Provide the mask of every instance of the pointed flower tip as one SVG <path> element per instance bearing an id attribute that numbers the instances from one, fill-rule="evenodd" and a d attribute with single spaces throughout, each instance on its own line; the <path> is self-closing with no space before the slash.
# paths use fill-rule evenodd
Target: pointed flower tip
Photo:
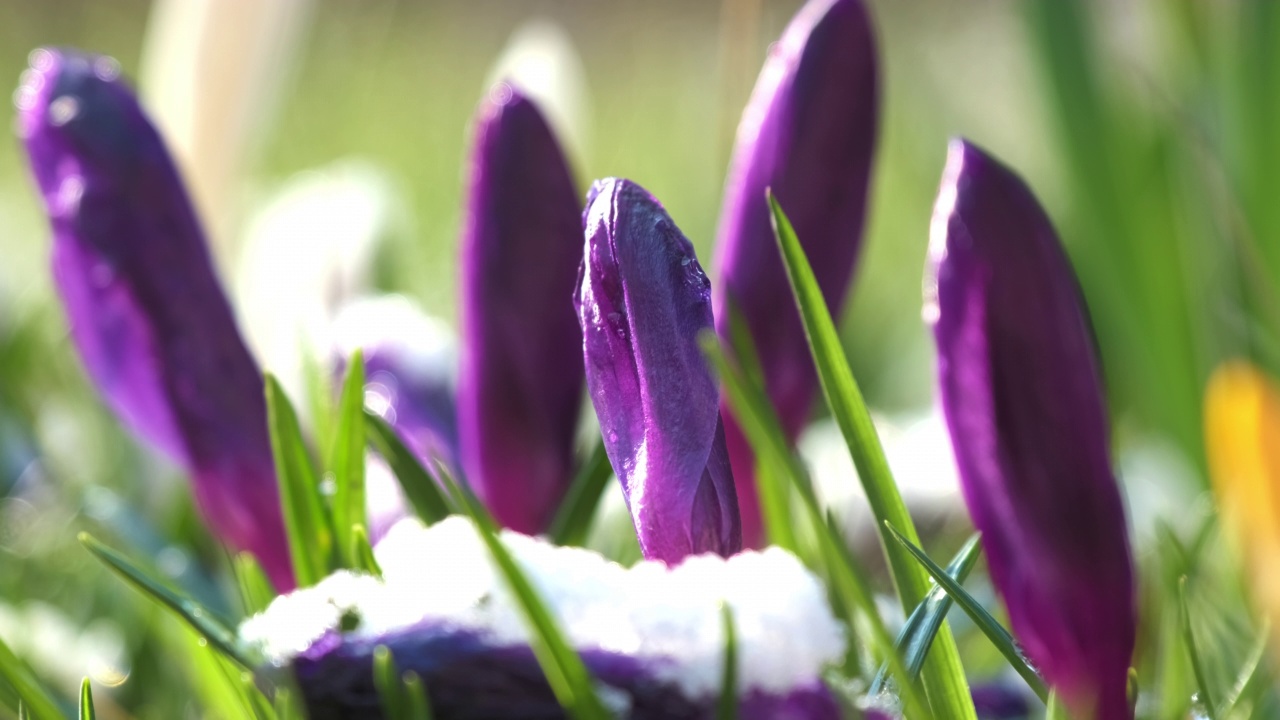
<path id="1" fill-rule="evenodd" d="M 985 548 L 994 583 L 1005 601 L 1014 632 L 1032 659 L 1076 708 L 1095 701 L 1101 718 L 1129 717 L 1125 695 L 1127 671 L 1135 639 L 1135 587 L 1123 503 L 1111 466 L 1108 420 L 1090 321 L 1071 265 L 1045 212 L 1026 185 L 1016 174 L 968 141 L 952 142 L 933 220 L 925 315 L 932 325 L 937 346 L 940 393 L 966 501 Z"/>
<path id="2" fill-rule="evenodd" d="M 566 158 L 553 131 L 536 104 L 510 85 L 500 84 L 480 108 L 472 154 L 466 224 L 462 245 L 462 352 L 458 389 L 459 436 L 464 474 L 501 524 L 529 534 L 545 531 L 573 475 L 574 445 L 584 383 L 580 330 L 569 299 L 574 291 L 581 257 L 581 205 Z"/>
<path id="3" fill-rule="evenodd" d="M 793 443 L 806 423 L 818 391 L 818 380 L 784 268 L 776 246 L 766 187 L 785 211 L 811 263 L 825 302 L 833 314 L 839 313 L 849 290 L 859 256 L 879 122 L 879 65 L 871 19 L 861 0 L 812 0 L 804 5 L 770 51 L 739 125 L 720 218 L 715 262 L 717 330 L 724 340 L 730 337 L 727 309 L 732 305 L 750 333 L 758 353 L 766 387 L 787 436 Z M 754 457 L 740 430 L 730 421 L 727 430 L 749 546 L 762 540 L 762 524 L 755 496 Z"/>
<path id="4" fill-rule="evenodd" d="M 689 243 L 654 196 L 633 182 L 612 178 L 594 184 L 585 215 L 586 242 L 576 305 L 583 336 L 588 388 L 601 425 L 606 450 L 622 484 L 645 557 L 673 562 L 702 551 L 728 555 L 741 548 L 741 526 L 718 406 L 718 388 L 699 347 L 699 334 L 712 327 L 709 283 Z"/>

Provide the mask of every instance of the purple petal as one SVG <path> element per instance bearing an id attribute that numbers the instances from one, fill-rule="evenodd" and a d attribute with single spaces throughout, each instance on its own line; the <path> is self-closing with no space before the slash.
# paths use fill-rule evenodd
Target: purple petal
<path id="1" fill-rule="evenodd" d="M 528 646 L 492 646 L 481 635 L 465 632 L 447 624 L 425 624 L 398 634 L 369 639 L 348 640 L 333 632 L 293 663 L 294 677 L 306 703 L 308 717 L 314 720 L 339 720 L 352 717 L 383 718 L 373 682 L 372 659 L 374 649 L 380 644 L 388 647 L 401 671 L 414 670 L 422 678 L 435 716 L 456 720 L 476 718 L 549 719 L 566 717 Z M 687 698 L 675 684 L 657 676 L 656 661 L 598 649 L 579 652 L 595 682 L 609 687 L 605 698 L 627 706 L 630 720 L 710 720 L 716 716 L 716 697 Z M 841 716 L 836 700 L 821 682 L 815 682 L 778 696 L 756 690 L 742 695 L 738 715 L 744 720 L 838 720 Z"/>
<path id="2" fill-rule="evenodd" d="M 875 43 L 869 18 L 861 0 L 810 0 L 791 22 L 780 41 L 772 49 L 741 122 L 723 204 L 715 266 L 720 283 L 715 301 L 718 333 L 727 339 L 730 305 L 743 316 L 759 353 L 767 390 L 792 443 L 807 420 L 818 385 L 806 338 L 773 235 L 765 192 L 770 187 L 787 212 L 808 257 L 829 310 L 838 315 L 848 291 L 861 241 L 878 119 L 878 75 Z M 754 548 L 763 540 L 754 480 L 754 456 L 726 406 L 727 434 L 743 517 L 744 541 Z"/>
<path id="3" fill-rule="evenodd" d="M 164 144 L 109 58 L 58 50 L 36 50 L 18 93 L 19 129 L 52 224 L 54 277 L 66 310 L 73 339 L 88 372 L 110 406 L 138 435 L 184 464 L 193 475 L 195 498 L 212 530 L 229 545 L 255 553 L 278 587 L 293 586 L 267 430 L 262 378 L 236 328 L 232 312 L 215 275 L 204 236 L 178 174 Z"/>
<path id="4" fill-rule="evenodd" d="M 1015 636 L 1044 674 L 1078 709 L 1096 704 L 1096 717 L 1105 720 L 1132 718 L 1126 697 L 1127 672 L 1135 641 L 1135 589 L 1123 505 L 1110 462 L 1108 421 L 1089 318 L 1069 262 L 1046 215 L 1024 183 L 1009 170 L 968 142 L 952 142 L 933 221 L 927 308 L 937 342 L 941 400 L 952 438 L 966 502 L 983 542 L 993 581 L 1005 601 Z"/>
<path id="5" fill-rule="evenodd" d="M 471 485 L 502 525 L 527 533 L 544 531 L 572 479 L 575 436 L 584 381 L 579 330 L 570 302 L 580 261 L 581 208 L 564 155 L 542 116 L 532 102 L 503 83 L 481 107 L 477 122 L 467 219 L 462 252 L 462 311 L 463 343 L 458 392 L 458 416 L 463 468 Z"/>
<path id="6" fill-rule="evenodd" d="M 718 406 L 718 388 L 697 343 L 699 334 L 712 326 L 710 286 L 691 245 L 657 201 L 639 186 L 627 180 L 605 179 L 593 185 L 584 217 L 586 242 L 577 307 L 584 337 L 588 389 L 599 419 L 606 450 L 623 487 L 645 557 L 673 563 L 692 553 L 713 552 L 728 555 L 741 549 L 740 521 Z"/>

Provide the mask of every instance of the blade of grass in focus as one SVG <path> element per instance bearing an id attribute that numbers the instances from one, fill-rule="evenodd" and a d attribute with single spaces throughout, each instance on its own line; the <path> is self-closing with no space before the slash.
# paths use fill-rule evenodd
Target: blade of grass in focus
<path id="1" fill-rule="evenodd" d="M 82 680 L 80 693 L 79 706 L 79 716 L 80 720 L 96 720 L 96 713 L 94 707 L 90 680 L 87 677 Z"/>
<path id="2" fill-rule="evenodd" d="M 328 513 L 315 467 L 303 440 L 296 413 L 277 380 L 268 373 L 266 379 L 266 396 L 271 443 L 280 491 L 280 497 L 295 577 L 299 588 L 313 585 L 337 567 L 331 518 Z"/>
<path id="3" fill-rule="evenodd" d="M 1049 693 L 1043 680 L 1023 655 L 1010 634 L 978 602 L 917 546 L 886 522 L 887 528 L 897 542 L 903 546 L 970 617 L 978 627 L 996 647 L 1015 670 L 1042 701 L 1047 701 Z"/>
<path id="4" fill-rule="evenodd" d="M 1187 600 L 1186 585 L 1186 576 L 1179 580 L 1179 594 L 1178 598 L 1184 646 L 1188 653 L 1198 689 L 1198 694 L 1202 711 L 1207 720 L 1217 720 L 1217 706 L 1214 700 L 1215 694 L 1211 689 L 1205 669 L 1192 627 L 1190 611 Z"/>
<path id="5" fill-rule="evenodd" d="M 236 553 L 231 561 L 245 615 L 251 615 L 263 611 L 275 597 L 276 593 L 265 573 L 252 554 L 247 552 Z"/>
<path id="6" fill-rule="evenodd" d="M 904 661 L 908 675 L 913 681 L 918 675 L 935 636 L 954 602 L 941 586 L 935 586 L 921 603 L 910 615 L 900 631 L 895 644 Z M 981 551 L 979 536 L 975 533 L 962 547 L 946 568 L 947 574 L 958 584 L 962 584 L 976 563 Z M 884 685 L 890 668 L 886 664 L 881 666 L 867 694 L 875 696 Z"/>
<path id="7" fill-rule="evenodd" d="M 154 601 L 170 609 L 208 641 L 210 645 L 246 669 L 252 669 L 255 665 L 228 624 L 197 602 L 170 589 L 131 560 L 86 533 L 82 532 L 78 537 L 81 544 L 114 572 Z"/>
<path id="8" fill-rule="evenodd" d="M 352 528 L 366 525 L 365 454 L 366 443 L 364 413 L 364 365 L 362 352 L 357 350 L 350 359 L 340 395 L 334 439 L 330 447 L 331 457 L 329 469 L 335 482 L 332 511 L 335 539 L 347 567 L 357 567 L 360 559 L 354 554 L 357 550 Z"/>
<path id="9" fill-rule="evenodd" d="M 923 699 L 918 697 L 915 684 L 905 681 L 908 676 L 877 608 L 865 573 L 849 553 L 839 532 L 828 524 L 803 467 L 789 448 L 776 415 L 760 387 L 750 385 L 734 370 L 714 333 L 707 330 L 700 339 L 701 348 L 720 377 L 731 407 L 759 461 L 779 470 L 776 480 L 788 479 L 801 499 L 818 541 L 830 582 L 846 607 L 857 608 L 864 621 L 871 629 L 871 643 L 882 658 L 889 663 L 896 676 L 904 679 L 899 688 L 910 717 L 925 717 Z"/>
<path id="10" fill-rule="evenodd" d="M 915 528 L 893 478 L 861 392 L 849 366 L 833 320 L 799 240 L 777 199 L 769 192 L 768 196 L 776 238 L 805 330 L 826 402 L 847 443 L 870 508 L 880 530 L 880 544 L 888 562 L 903 612 L 910 613 L 929 593 L 927 576 L 893 540 L 883 527 L 886 522 L 900 528 L 912 542 L 919 542 Z M 921 677 L 935 716 L 960 720 L 976 720 L 976 714 L 956 645 L 945 621 L 926 660 Z"/>
<path id="11" fill-rule="evenodd" d="M 480 502 L 467 490 L 446 477 L 450 490 L 472 520 L 494 563 L 496 569 L 510 589 L 531 632 L 530 646 L 559 703 L 573 720 L 606 720 L 609 716 L 596 693 L 591 676 L 582 660 L 559 628 L 554 616 L 542 601 L 534 587 L 500 539 L 497 526 Z"/>

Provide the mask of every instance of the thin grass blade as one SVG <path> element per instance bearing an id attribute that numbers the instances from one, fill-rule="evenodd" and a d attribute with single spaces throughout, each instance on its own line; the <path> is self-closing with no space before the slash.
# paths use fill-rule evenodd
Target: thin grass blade
<path id="1" fill-rule="evenodd" d="M 407 671 L 402 677 L 404 695 L 410 720 L 431 720 L 432 714 L 424 684 L 419 675 L 413 671 Z"/>
<path id="2" fill-rule="evenodd" d="M 7 644 L 0 640 L 0 675 L 16 692 L 25 711 L 38 720 L 53 720 L 65 717 L 57 702 L 29 668 L 11 649 Z"/>
<path id="3" fill-rule="evenodd" d="M 736 630 L 731 607 L 726 603 L 721 604 L 721 614 L 724 637 L 723 666 L 720 697 L 717 705 L 716 720 L 738 720 L 738 701 L 737 680 L 738 660 Z"/>
<path id="4" fill-rule="evenodd" d="M 953 604 L 953 600 L 941 586 L 935 586 L 924 600 L 910 615 L 900 631 L 895 644 L 904 661 L 909 676 L 914 680 L 922 667 L 928 650 L 939 628 Z M 974 534 L 962 547 L 946 568 L 947 574 L 958 584 L 962 584 L 976 563 L 981 551 L 978 534 Z M 883 688 L 888 676 L 888 664 L 883 664 L 872 683 L 869 695 L 874 696 Z"/>
<path id="5" fill-rule="evenodd" d="M 244 668 L 252 670 L 255 665 L 229 625 L 195 600 L 177 593 L 145 571 L 134 562 L 83 531 L 78 537 L 81 544 L 109 568 L 148 597 L 174 612 L 194 630 L 206 639 L 212 647 Z"/>
<path id="6" fill-rule="evenodd" d="M 348 553 L 353 559 L 351 567 L 355 570 L 364 572 L 377 577 L 382 577 L 382 572 L 374 554 L 367 531 L 363 525 L 358 524 L 352 527 L 351 536 L 352 547 Z"/>
<path id="7" fill-rule="evenodd" d="M 331 447 L 330 470 L 333 474 L 335 482 L 332 511 L 337 543 L 342 552 L 346 567 L 357 567 L 358 558 L 353 554 L 357 549 L 352 535 L 355 525 L 366 525 L 365 454 L 366 443 L 364 415 L 364 394 L 365 376 L 362 352 L 357 350 L 350 359 L 340 395 L 335 433 Z"/>
<path id="8" fill-rule="evenodd" d="M 364 414 L 368 441 L 389 465 L 416 514 L 423 522 L 429 525 L 459 511 L 441 491 L 435 479 L 427 472 L 413 452 L 408 449 L 393 429 L 383 418 L 366 410 Z"/>
<path id="9" fill-rule="evenodd" d="M 1012 637 L 978 602 L 918 547 L 891 525 L 885 524 L 894 539 L 905 547 L 914 558 L 970 617 L 1041 700 L 1048 702 L 1049 692 L 1043 680 L 1025 658 Z"/>
<path id="10" fill-rule="evenodd" d="M 96 720 L 96 713 L 94 707 L 90 680 L 87 677 L 82 680 L 79 701 L 79 716 L 80 720 Z"/>
<path id="11" fill-rule="evenodd" d="M 331 519 L 327 511 L 315 466 L 303 440 L 296 413 L 277 380 L 268 373 L 266 379 L 266 395 L 271 443 L 279 485 L 282 509 L 296 581 L 299 587 L 306 587 L 314 584 L 337 568 Z"/>
<path id="12" fill-rule="evenodd" d="M 835 325 L 798 238 L 774 196 L 770 192 L 769 199 L 775 233 L 827 402 L 848 446 L 873 515 L 879 525 L 888 522 L 901 529 L 912 542 L 918 542 L 916 531 L 894 480 L 865 402 L 847 361 Z M 949 629 L 944 623 L 937 635 L 921 676 L 934 711 L 940 717 L 961 720 L 976 720 L 976 714 L 958 652 Z M 910 613 L 929 593 L 928 577 L 882 529 L 880 539 L 904 613 Z"/>
<path id="13" fill-rule="evenodd" d="M 857 608 L 872 632 L 872 646 L 900 678 L 907 678 L 905 668 L 884 625 L 865 574 L 849 552 L 840 534 L 834 526 L 829 526 L 803 466 L 787 446 L 775 413 L 759 385 L 751 386 L 735 371 L 714 334 L 707 333 L 700 340 L 703 351 L 719 374 L 729 402 L 757 458 L 778 471 L 772 475 L 779 481 L 788 480 L 801 499 L 821 549 L 830 580 L 848 608 Z M 914 683 L 904 681 L 899 686 L 911 717 L 927 717 L 921 710 L 927 707 L 917 695 Z"/>
<path id="14" fill-rule="evenodd" d="M 560 630 L 554 617 L 498 536 L 495 522 L 471 493 L 460 487 L 450 478 L 445 478 L 475 525 L 498 571 L 514 595 L 531 633 L 530 645 L 539 664 L 558 701 L 573 720 L 603 720 L 609 716 L 597 695 L 589 672 L 581 659 Z"/>
<path id="15" fill-rule="evenodd" d="M 1216 720 L 1218 716 L 1216 711 L 1217 705 L 1214 701 L 1215 696 L 1211 689 L 1199 649 L 1193 631 L 1186 590 L 1187 579 L 1184 575 L 1179 581 L 1179 606 L 1183 639 L 1188 652 L 1192 668 L 1196 681 L 1203 711 L 1207 720 Z"/>
<path id="16" fill-rule="evenodd" d="M 380 645 L 373 652 L 373 679 L 383 713 L 388 720 L 409 720 L 406 701 L 404 697 L 398 669 L 390 651 L 386 646 Z"/>
<path id="17" fill-rule="evenodd" d="M 580 546 L 584 544 L 590 530 L 598 504 L 613 473 L 602 441 L 597 441 L 585 461 L 579 468 L 549 528 L 548 535 L 555 544 L 563 546 Z"/>
<path id="18" fill-rule="evenodd" d="M 274 588 L 254 556 L 250 553 L 243 552 L 235 555 L 232 561 L 233 570 L 235 575 L 244 613 L 250 615 L 263 611 L 277 595 Z"/>

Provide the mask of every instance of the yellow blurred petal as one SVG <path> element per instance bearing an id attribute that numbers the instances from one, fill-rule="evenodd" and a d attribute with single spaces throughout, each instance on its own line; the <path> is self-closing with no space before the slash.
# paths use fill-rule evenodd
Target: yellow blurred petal
<path id="1" fill-rule="evenodd" d="M 1207 387 L 1205 406 L 1205 436 L 1211 477 L 1223 523 L 1240 548 L 1256 599 L 1272 617 L 1280 616 L 1280 391 L 1264 373 L 1246 362 L 1236 361 L 1221 366 L 1213 375 Z"/>

